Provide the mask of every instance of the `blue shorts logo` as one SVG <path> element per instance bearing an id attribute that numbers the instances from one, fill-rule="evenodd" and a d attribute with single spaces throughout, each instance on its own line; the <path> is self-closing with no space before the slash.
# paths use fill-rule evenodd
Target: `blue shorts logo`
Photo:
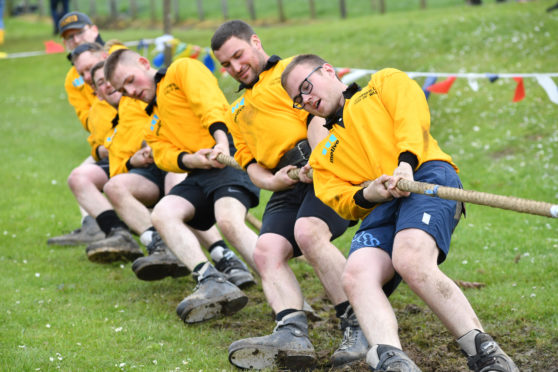
<path id="1" fill-rule="evenodd" d="M 351 245 L 352 248 L 373 247 L 379 247 L 381 243 L 381 242 L 370 233 L 365 231 L 361 231 L 354 236 Z"/>

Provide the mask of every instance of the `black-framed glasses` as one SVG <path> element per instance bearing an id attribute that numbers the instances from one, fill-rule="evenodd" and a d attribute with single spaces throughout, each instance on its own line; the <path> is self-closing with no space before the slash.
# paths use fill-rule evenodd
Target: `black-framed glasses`
<path id="1" fill-rule="evenodd" d="M 299 94 L 294 97 L 293 100 L 293 108 L 299 109 L 303 109 L 304 106 L 302 94 L 310 94 L 313 88 L 313 87 L 312 83 L 308 80 L 312 74 L 318 70 L 319 69 L 323 67 L 324 66 L 317 66 L 309 73 L 299 86 Z"/>

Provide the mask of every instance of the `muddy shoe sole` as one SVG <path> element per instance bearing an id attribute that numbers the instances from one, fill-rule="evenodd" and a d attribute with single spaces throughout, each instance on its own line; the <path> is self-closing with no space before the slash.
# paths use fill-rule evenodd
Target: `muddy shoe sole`
<path id="1" fill-rule="evenodd" d="M 89 260 L 93 262 L 102 263 L 107 263 L 119 261 L 133 261 L 138 258 L 143 256 L 143 252 L 123 251 L 115 248 L 106 247 L 88 251 L 86 251 Z"/>
<path id="2" fill-rule="evenodd" d="M 174 278 L 186 276 L 190 274 L 190 270 L 186 267 L 182 265 L 178 265 L 177 263 L 156 263 L 146 262 L 139 258 L 132 263 L 132 269 L 138 279 L 146 281 L 152 281 L 161 280 L 167 277 L 172 277 Z"/>
<path id="3" fill-rule="evenodd" d="M 185 304 L 180 303 L 177 308 L 177 313 L 184 322 L 189 324 L 201 322 L 220 317 L 231 315 L 241 310 L 248 303 L 248 297 L 239 291 L 239 293 L 216 301 L 206 300 L 201 300 L 204 302 L 193 303 L 197 301 L 191 301 Z"/>
<path id="4" fill-rule="evenodd" d="M 229 362 L 239 368 L 248 369 L 261 369 L 275 367 L 280 369 L 297 370 L 305 370 L 312 369 L 316 363 L 316 357 L 315 353 L 298 350 L 285 351 L 272 346 L 255 346 L 249 347 L 229 348 Z"/>

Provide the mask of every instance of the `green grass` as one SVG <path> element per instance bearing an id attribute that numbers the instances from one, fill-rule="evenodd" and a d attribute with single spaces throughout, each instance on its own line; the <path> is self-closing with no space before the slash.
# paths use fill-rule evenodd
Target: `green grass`
<path id="1" fill-rule="evenodd" d="M 274 0 L 261 1 L 255 0 L 254 5 L 257 21 L 262 22 L 277 22 L 279 18 L 278 2 Z M 309 2 L 305 0 L 283 0 L 283 8 L 287 20 L 310 18 L 310 11 Z M 363 15 L 378 14 L 379 10 L 378 5 L 372 6 L 371 0 L 346 0 L 347 16 L 351 18 Z M 314 0 L 317 19 L 329 19 L 340 18 L 339 0 Z M 179 1 L 180 22 L 190 23 L 199 21 L 197 1 Z M 205 21 L 218 20 L 223 20 L 222 0 L 203 0 L 203 11 Z M 250 17 L 246 0 L 227 0 L 229 19 L 239 18 L 246 19 Z M 386 1 L 386 12 L 398 12 L 419 9 L 420 4 L 419 0 L 399 0 L 395 1 Z M 150 0 L 138 0 L 137 18 L 141 20 L 151 20 Z M 451 0 L 428 0 L 428 9 L 455 7 L 461 5 L 461 1 Z M 130 2 L 119 2 L 118 12 L 121 18 L 131 18 Z M 97 2 L 96 11 L 100 17 L 106 17 L 109 13 L 108 1 L 106 2 Z M 79 11 L 90 12 L 90 0 L 77 0 Z M 162 2 L 158 1 L 156 7 L 156 16 L 160 21 L 162 12 Z M 171 18 L 175 20 L 174 10 Z"/>
<path id="2" fill-rule="evenodd" d="M 0 61 L 0 128 L 3 140 L 0 150 L 3 192 L 0 198 L 0 293 L 0 367 L 1 371 L 180 370 L 231 370 L 225 350 L 236 339 L 272 331 L 273 323 L 260 287 L 249 290 L 250 303 L 243 311 L 229 318 L 186 327 L 174 314 L 175 305 L 194 288 L 190 278 L 149 283 L 136 280 L 128 265 L 95 265 L 86 260 L 83 248 L 47 247 L 46 238 L 77 227 L 79 219 L 78 209 L 65 183 L 68 173 L 88 155 L 86 136 L 66 100 L 62 82 L 69 65 L 62 54 Z M 495 4 L 486 0 L 482 7 L 455 6 L 448 8 L 430 6 L 428 10 L 395 10 L 378 16 L 364 11 L 343 21 L 332 16 L 325 20 L 290 19 L 285 25 L 255 27 L 267 51 L 285 57 L 304 52 L 318 53 L 335 65 L 375 69 L 395 67 L 405 71 L 476 72 L 555 72 L 558 49 L 558 14 L 543 11 L 555 1 L 543 0 L 535 2 Z M 485 288 L 464 290 L 487 330 L 495 335 L 523 371 L 553 370 L 558 360 L 558 298 L 557 220 L 471 205 L 455 233 L 450 254 L 442 269 L 454 279 L 485 283 Z M 558 108 L 534 80 L 525 79 L 527 97 L 519 103 L 511 102 L 516 83 L 511 80 L 480 81 L 480 91 L 472 91 L 464 79 L 458 79 L 448 95 L 431 95 L 432 132 L 444 150 L 454 156 L 465 188 L 558 203 Z M 403 284 L 392 299 L 400 319 L 402 341 L 426 371 L 465 371 L 465 364 L 447 332 L 414 294 Z M 324 370 L 341 336 L 331 324 L 332 309 L 311 269 L 304 262 L 292 262 L 307 298 L 326 320 L 312 323 L 311 335 Z M 27 18 L 6 19 L 6 42 L 0 50 L 10 53 L 43 49 L 43 41 L 51 38 L 48 19 Z M 182 41 L 207 47 L 218 17 L 198 28 L 177 28 L 175 34 Z M 162 33 L 154 28 L 114 30 L 101 29 L 105 40 L 115 38 L 125 41 L 158 36 Z M 235 97 L 236 83 L 228 77 L 220 77 L 220 84 L 231 102 Z M 353 229 L 335 242 L 346 253 Z M 261 218 L 263 205 L 252 211 Z M 267 18 L 276 16 L 272 7 Z"/>

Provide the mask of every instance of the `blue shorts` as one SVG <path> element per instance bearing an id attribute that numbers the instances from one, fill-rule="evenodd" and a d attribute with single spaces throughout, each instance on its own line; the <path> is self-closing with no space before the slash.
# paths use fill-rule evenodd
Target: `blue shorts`
<path id="1" fill-rule="evenodd" d="M 296 242 L 294 235 L 294 226 L 297 219 L 305 217 L 317 217 L 327 224 L 332 235 L 332 240 L 343 234 L 349 225 L 350 221 L 343 219 L 332 209 L 319 200 L 315 195 L 313 185 L 305 183 L 299 182 L 291 189 L 273 193 L 267 205 L 263 215 L 262 224 L 260 235 L 267 233 L 274 233 L 283 236 L 290 242 L 293 247 L 293 256 L 296 257 L 302 254 Z"/>
<path id="2" fill-rule="evenodd" d="M 359 229 L 353 238 L 349 255 L 360 248 L 369 247 L 377 247 L 387 252 L 391 258 L 394 238 L 397 233 L 402 230 L 412 228 L 423 230 L 434 238 L 439 249 L 438 264 L 444 261 L 449 251 L 451 236 L 458 222 L 463 211 L 463 203 L 419 194 L 411 193 L 410 197 L 395 199 L 379 205 L 363 220 Z M 460 180 L 454 168 L 449 163 L 442 161 L 430 161 L 421 165 L 414 175 L 415 181 L 424 182 L 457 188 L 462 188 Z"/>
<path id="3" fill-rule="evenodd" d="M 158 187 L 160 195 L 159 198 L 161 198 L 164 196 L 165 186 L 164 188 L 165 183 L 165 179 L 167 172 L 160 169 L 155 164 L 151 164 L 144 168 L 133 168 L 127 173 L 137 174 L 147 179 L 152 182 Z"/>
<path id="4" fill-rule="evenodd" d="M 207 230 L 215 224 L 214 206 L 216 200 L 222 197 L 228 196 L 237 199 L 248 209 L 257 206 L 259 202 L 259 188 L 253 185 L 246 173 L 240 170 L 228 166 L 224 168 L 214 168 L 207 170 L 201 169 L 197 169 L 189 173 L 185 180 L 175 186 L 170 190 L 169 195 L 177 195 L 189 201 L 195 207 L 195 215 L 191 220 L 185 222 L 190 226 L 196 229 L 204 231 Z"/>

